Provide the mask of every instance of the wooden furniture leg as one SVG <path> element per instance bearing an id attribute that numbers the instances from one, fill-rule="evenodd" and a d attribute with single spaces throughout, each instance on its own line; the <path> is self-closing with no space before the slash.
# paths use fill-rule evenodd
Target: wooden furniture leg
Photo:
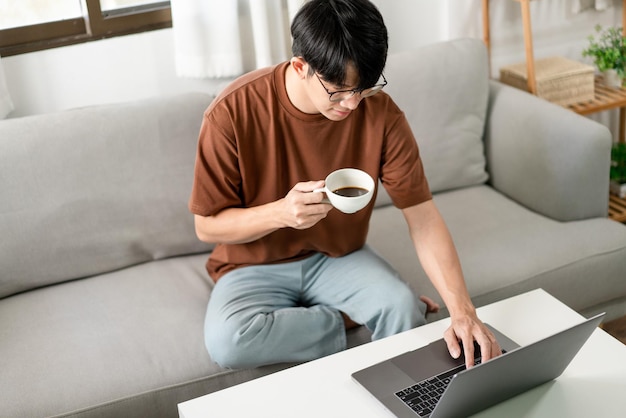
<path id="1" fill-rule="evenodd" d="M 623 144 L 626 142 L 624 139 L 624 131 L 626 131 L 626 127 L 624 127 L 624 122 L 626 122 L 626 109 L 620 106 L 619 111 L 619 136 L 618 141 Z"/>
<path id="2" fill-rule="evenodd" d="M 517 0 L 520 2 L 523 25 L 524 33 L 524 39 L 526 55 L 526 59 L 528 82 L 528 88 L 531 93 L 536 95 L 537 91 L 534 61 L 533 45 L 532 38 L 530 8 L 530 0 Z"/>
<path id="3" fill-rule="evenodd" d="M 482 0 L 482 10 L 483 32 L 483 39 L 487 49 L 488 58 L 488 62 L 489 76 L 491 79 L 491 54 L 490 31 L 489 0 Z"/>
<path id="4" fill-rule="evenodd" d="M 626 0 L 623 0 L 622 5 L 622 30 L 623 36 L 626 36 Z"/>

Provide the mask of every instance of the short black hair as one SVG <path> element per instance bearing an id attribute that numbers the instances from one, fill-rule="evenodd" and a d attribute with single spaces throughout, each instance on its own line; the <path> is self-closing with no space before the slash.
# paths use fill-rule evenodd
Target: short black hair
<path id="1" fill-rule="evenodd" d="M 388 49 L 388 34 L 382 16 L 376 6 L 367 0 L 310 0 L 298 11 L 291 25 L 291 33 L 293 38 L 292 49 L 293 55 L 302 57 L 311 67 L 311 74 L 316 71 L 325 81 L 342 86 L 346 79 L 346 65 L 351 62 L 356 68 L 359 78 L 358 88 L 363 89 L 371 87 L 377 83 L 385 66 Z"/>

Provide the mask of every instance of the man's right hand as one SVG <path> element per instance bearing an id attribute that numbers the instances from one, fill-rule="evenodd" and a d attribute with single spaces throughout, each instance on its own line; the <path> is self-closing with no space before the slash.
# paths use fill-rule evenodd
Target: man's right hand
<path id="1" fill-rule="evenodd" d="M 324 193 L 312 191 L 324 187 L 324 180 L 313 181 L 297 183 L 281 201 L 282 212 L 282 220 L 285 226 L 297 229 L 306 229 L 313 226 L 326 217 L 328 213 L 333 207 L 331 204 L 324 202 Z"/>
<path id="2" fill-rule="evenodd" d="M 285 197 L 267 204 L 249 208 L 227 208 L 212 216 L 203 217 L 199 215 L 195 215 L 196 234 L 200 240 L 209 243 L 240 244 L 253 241 L 271 233 L 281 228 L 290 227 L 296 229 L 308 229 L 324 218 L 333 207 L 327 203 L 323 203 L 324 193 L 313 191 L 324 186 L 324 180 L 297 183 L 288 193 Z"/>

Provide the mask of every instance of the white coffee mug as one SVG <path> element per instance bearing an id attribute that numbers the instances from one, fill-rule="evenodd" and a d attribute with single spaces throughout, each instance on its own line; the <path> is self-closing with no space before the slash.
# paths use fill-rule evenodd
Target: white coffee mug
<path id="1" fill-rule="evenodd" d="M 366 206 L 370 201 L 374 192 L 375 183 L 371 176 L 365 172 L 361 170 L 353 168 L 345 168 L 334 171 L 325 178 L 325 187 L 313 191 L 316 192 L 325 192 L 329 203 L 342 212 L 349 214 L 357 212 Z"/>

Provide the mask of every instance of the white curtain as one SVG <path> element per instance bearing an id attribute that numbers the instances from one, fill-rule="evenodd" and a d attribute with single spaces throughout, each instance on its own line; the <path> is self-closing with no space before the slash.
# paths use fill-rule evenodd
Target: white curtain
<path id="1" fill-rule="evenodd" d="M 605 10 L 612 6 L 612 0 L 573 0 L 572 11 L 574 13 L 579 13 L 592 8 L 599 11 Z"/>
<path id="2" fill-rule="evenodd" d="M 14 108 L 13 103 L 9 94 L 8 90 L 1 61 L 0 62 L 0 119 L 4 119 Z"/>
<path id="3" fill-rule="evenodd" d="M 233 77 L 255 69 L 275 64 L 290 58 L 291 40 L 289 28 L 293 16 L 306 0 L 171 0 L 176 66 L 177 75 L 182 77 L 203 78 L 216 78 Z"/>

